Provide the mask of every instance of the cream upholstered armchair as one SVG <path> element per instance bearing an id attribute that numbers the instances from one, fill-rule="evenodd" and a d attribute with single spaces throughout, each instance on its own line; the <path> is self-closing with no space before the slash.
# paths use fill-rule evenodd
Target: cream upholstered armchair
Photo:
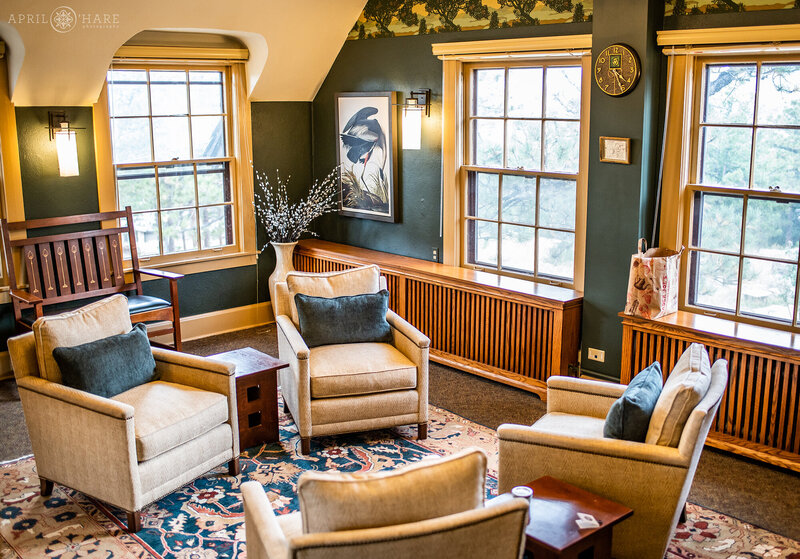
<path id="1" fill-rule="evenodd" d="M 396 471 L 361 474 L 350 474 L 305 472 L 298 481 L 299 512 L 279 516 L 275 514 L 264 490 L 256 481 L 242 484 L 248 559 L 315 559 L 406 558 L 467 559 L 471 558 L 518 559 L 523 554 L 528 513 L 528 501 L 505 495 L 485 503 L 486 455 L 474 448 L 444 459 L 425 460 Z"/>
<path id="2" fill-rule="evenodd" d="M 310 453 L 310 437 L 364 431 L 417 423 L 419 440 L 427 437 L 428 404 L 428 361 L 430 340 L 407 322 L 390 310 L 386 317 L 392 332 L 392 343 L 354 343 L 327 345 L 309 348 L 301 336 L 294 298 L 297 293 L 328 298 L 373 293 L 386 288 L 386 279 L 380 276 L 379 268 L 373 265 L 346 271 L 317 274 L 298 272 L 289 273 L 285 282 L 276 283 L 274 307 L 278 329 L 279 356 L 291 366 L 278 372 L 285 407 L 291 412 L 300 434 L 302 454 Z"/>
<path id="3" fill-rule="evenodd" d="M 548 378 L 547 413 L 531 426 L 505 424 L 499 427 L 499 490 L 503 491 L 547 475 L 552 476 L 628 506 L 634 510 L 633 516 L 613 528 L 613 556 L 622 559 L 661 559 L 682 513 L 703 446 L 727 384 L 727 362 L 721 359 L 709 367 L 706 353 L 703 366 L 711 380 L 704 395 L 689 413 L 684 425 L 673 430 L 675 445 L 604 438 L 603 431 L 606 416 L 611 406 L 625 392 L 626 386 L 598 381 L 558 376 Z M 660 417 L 654 412 L 649 425 L 647 441 L 656 438 L 670 418 Z M 698 343 L 693 348 L 705 351 Z M 666 384 L 661 396 L 667 392 Z"/>
<path id="4" fill-rule="evenodd" d="M 132 330 L 127 300 L 123 295 L 115 295 L 68 313 L 40 318 L 33 324 L 33 331 L 7 340 L 44 497 L 52 492 L 54 481 L 127 511 L 129 532 L 137 532 L 141 527 L 140 510 L 213 468 L 228 461 L 230 475 L 238 475 L 238 434 L 235 391 L 234 365 L 167 350 L 151 348 L 160 380 L 137 386 L 108 399 L 61 384 L 61 371 L 53 356 L 53 348 L 82 344 Z"/>

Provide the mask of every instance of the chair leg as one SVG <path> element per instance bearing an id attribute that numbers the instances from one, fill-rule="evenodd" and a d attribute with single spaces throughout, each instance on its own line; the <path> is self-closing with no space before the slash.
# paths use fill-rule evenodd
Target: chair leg
<path id="1" fill-rule="evenodd" d="M 427 422 L 423 423 L 419 423 L 418 426 L 418 440 L 423 440 L 427 439 L 427 430 L 428 426 Z"/>
<path id="2" fill-rule="evenodd" d="M 47 497 L 51 496 L 54 488 L 54 483 L 51 481 L 40 477 L 40 488 L 42 497 Z"/>
<path id="3" fill-rule="evenodd" d="M 303 455 L 309 455 L 310 453 L 310 437 L 301 437 L 301 446 L 300 453 Z"/>
<path id="4" fill-rule="evenodd" d="M 238 476 L 241 470 L 240 465 L 239 457 L 236 457 L 228 462 L 228 470 L 229 476 Z"/>
<path id="5" fill-rule="evenodd" d="M 177 280 L 170 280 L 170 298 L 173 308 L 173 331 L 175 350 L 180 352 L 182 349 L 182 345 L 179 306 Z"/>
<path id="6" fill-rule="evenodd" d="M 131 512 L 127 512 L 127 531 L 130 533 L 135 533 L 141 531 L 141 515 L 140 511 L 135 511 Z"/>

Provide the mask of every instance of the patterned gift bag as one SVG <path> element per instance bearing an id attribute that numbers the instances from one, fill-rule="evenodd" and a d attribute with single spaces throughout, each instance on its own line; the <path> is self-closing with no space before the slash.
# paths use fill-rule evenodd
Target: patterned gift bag
<path id="1" fill-rule="evenodd" d="M 637 316 L 648 319 L 655 319 L 676 312 L 678 308 L 679 276 L 680 260 L 684 247 L 677 251 L 669 249 L 655 248 L 647 249 L 646 239 L 640 239 L 638 245 L 638 253 L 632 256 L 625 310 L 625 314 Z"/>

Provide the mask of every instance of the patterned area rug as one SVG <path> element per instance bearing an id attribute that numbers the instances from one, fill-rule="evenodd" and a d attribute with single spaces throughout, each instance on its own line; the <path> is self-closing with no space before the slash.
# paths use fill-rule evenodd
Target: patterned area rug
<path id="1" fill-rule="evenodd" d="M 313 439 L 311 456 L 298 455 L 299 438 L 290 417 L 281 415 L 281 443 L 248 450 L 242 458 L 242 476 L 229 478 L 221 468 L 208 474 L 145 509 L 142 515 L 143 529 L 133 536 L 123 530 L 125 516 L 123 512 L 57 485 L 50 499 L 41 499 L 33 458 L 25 458 L 0 466 L 0 559 L 46 557 L 210 559 L 245 558 L 244 521 L 239 490 L 240 480 L 256 480 L 266 488 L 274 509 L 281 515 L 296 510 L 295 486 L 298 475 L 306 470 L 334 470 L 357 472 L 391 469 L 430 456 L 452 453 L 469 446 L 479 446 L 490 455 L 488 497 L 496 493 L 497 441 L 495 432 L 432 406 L 429 438 L 421 443 L 414 440 L 416 428 L 404 428 L 364 434 Z M 667 559 L 738 559 L 771 558 L 800 559 L 800 544 L 702 507 L 690 504 L 687 524 L 679 526 L 667 554 Z"/>

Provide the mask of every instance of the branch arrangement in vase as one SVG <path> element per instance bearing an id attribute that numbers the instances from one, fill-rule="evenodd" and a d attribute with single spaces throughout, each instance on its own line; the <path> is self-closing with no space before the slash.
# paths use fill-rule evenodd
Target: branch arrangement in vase
<path id="1" fill-rule="evenodd" d="M 276 188 L 271 186 L 266 174 L 256 173 L 257 183 L 262 192 L 255 192 L 254 207 L 258 220 L 266 229 L 268 243 L 290 243 L 298 241 L 301 235 L 306 232 L 316 235 L 307 228 L 313 220 L 322 215 L 338 209 L 337 197 L 338 193 L 338 167 L 332 170 L 324 179 L 315 181 L 309 189 L 308 195 L 295 203 L 290 202 L 287 190 L 287 181 L 282 180 L 276 172 Z"/>

